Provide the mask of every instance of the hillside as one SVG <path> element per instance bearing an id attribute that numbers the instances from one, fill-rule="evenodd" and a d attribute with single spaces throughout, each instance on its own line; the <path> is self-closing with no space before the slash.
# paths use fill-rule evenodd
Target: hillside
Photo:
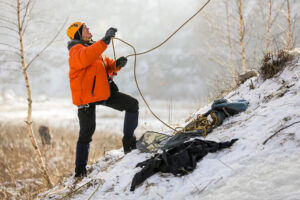
<path id="1" fill-rule="evenodd" d="M 72 185 L 74 177 L 71 177 L 63 184 L 54 188 L 41 196 L 42 199 L 60 199 L 76 188 L 84 186 L 71 195 L 71 199 L 104 199 L 177 199 L 234 199 L 300 199 L 300 113 L 300 67 L 300 49 L 294 51 L 294 59 L 288 63 L 284 70 L 273 77 L 264 81 L 259 77 L 249 79 L 237 89 L 229 94 L 224 98 L 231 100 L 246 99 L 250 104 L 246 111 L 225 120 L 222 125 L 213 130 L 205 139 L 216 141 L 226 141 L 235 138 L 239 139 L 233 146 L 227 149 L 208 155 L 198 162 L 196 169 L 191 173 L 185 176 L 177 177 L 169 173 L 158 173 L 149 178 L 133 192 L 130 191 L 131 181 L 135 173 L 139 172 L 140 168 L 135 168 L 136 164 L 150 158 L 152 154 L 142 153 L 136 150 L 124 156 L 122 150 L 114 150 L 109 152 L 95 164 L 90 167 L 91 173 L 79 183 Z M 195 113 L 195 115 L 209 110 L 210 104 Z M 263 144 L 272 134 L 276 135 Z M 248 87 L 253 82 L 254 90 Z"/>

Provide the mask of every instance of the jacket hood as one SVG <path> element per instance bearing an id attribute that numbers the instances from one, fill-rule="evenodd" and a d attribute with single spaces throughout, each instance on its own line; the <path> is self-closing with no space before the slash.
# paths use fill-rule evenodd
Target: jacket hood
<path id="1" fill-rule="evenodd" d="M 69 50 L 74 46 L 78 44 L 81 44 L 85 46 L 89 46 L 93 44 L 95 42 L 92 40 L 88 42 L 81 40 L 77 40 L 76 39 L 69 41 L 67 44 L 68 51 Z"/>

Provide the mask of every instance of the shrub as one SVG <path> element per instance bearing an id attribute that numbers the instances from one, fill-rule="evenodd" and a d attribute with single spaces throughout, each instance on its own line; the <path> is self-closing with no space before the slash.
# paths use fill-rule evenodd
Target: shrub
<path id="1" fill-rule="evenodd" d="M 260 69 L 260 73 L 262 77 L 264 80 L 269 79 L 275 76 L 278 72 L 282 71 L 285 67 L 287 62 L 291 60 L 294 57 L 287 52 L 283 50 L 280 50 L 280 51 L 273 53 L 269 53 L 265 55 L 262 61 L 262 65 Z"/>

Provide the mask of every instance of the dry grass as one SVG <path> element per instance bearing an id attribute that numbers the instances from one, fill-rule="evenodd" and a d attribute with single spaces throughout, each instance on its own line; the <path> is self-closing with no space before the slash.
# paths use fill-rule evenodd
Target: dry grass
<path id="1" fill-rule="evenodd" d="M 0 126 L 0 199 L 34 199 L 36 195 L 46 190 L 46 185 L 43 184 L 43 180 L 38 170 L 38 163 L 29 139 L 27 133 L 25 122 L 23 126 L 18 126 L 10 124 L 2 124 Z M 56 185 L 65 178 L 73 174 L 74 168 L 75 152 L 75 148 L 78 135 L 78 129 L 74 128 L 56 128 L 52 129 L 52 144 L 43 146 L 38 134 L 38 125 L 35 125 L 34 128 L 36 137 L 43 156 L 46 161 L 48 170 L 51 178 Z M 121 136 L 114 134 L 95 132 L 91 146 L 89 158 L 89 164 L 95 163 L 100 157 L 104 156 L 106 151 L 113 149 L 121 148 Z"/>
<path id="2" fill-rule="evenodd" d="M 262 65 L 260 71 L 260 73 L 262 77 L 264 80 L 272 78 L 275 75 L 279 72 L 283 70 L 286 65 L 286 63 L 292 59 L 294 57 L 282 49 L 280 51 L 273 53 L 269 53 L 265 55 L 262 61 Z"/>

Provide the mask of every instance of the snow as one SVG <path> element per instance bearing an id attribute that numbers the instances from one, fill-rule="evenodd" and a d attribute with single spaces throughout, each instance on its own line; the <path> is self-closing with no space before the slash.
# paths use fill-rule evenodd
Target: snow
<path id="1" fill-rule="evenodd" d="M 149 178 L 133 192 L 130 191 L 131 179 L 141 169 L 135 168 L 136 164 L 149 158 L 152 154 L 142 153 L 137 150 L 123 156 L 122 149 L 109 152 L 105 158 L 101 158 L 97 163 L 91 166 L 92 172 L 77 185 L 96 179 L 90 187 L 84 188 L 70 198 L 75 200 L 86 199 L 129 199 L 175 199 L 251 199 L 286 199 L 293 200 L 300 199 L 300 123 L 294 123 L 300 121 L 300 80 L 300 59 L 299 54 L 295 53 L 297 55 L 282 72 L 271 79 L 264 81 L 259 77 L 252 78 L 248 80 L 236 90 L 224 97 L 231 100 L 245 99 L 250 102 L 249 107 L 246 111 L 225 120 L 224 123 L 207 136 L 206 140 L 225 141 L 235 138 L 240 139 L 230 148 L 208 155 L 198 162 L 196 169 L 191 173 L 180 178 L 168 173 L 158 173 Z M 73 181 L 73 176 L 63 184 L 49 191 L 44 199 L 54 199 L 59 198 L 66 194 Z M 274 133 L 292 123 L 296 124 L 280 131 L 264 145 L 263 142 Z M 206 111 L 211 103 L 195 113 L 195 116 Z M 249 86 L 252 80 L 255 89 L 251 90 Z M 99 179 L 102 180 L 99 186 Z"/>

